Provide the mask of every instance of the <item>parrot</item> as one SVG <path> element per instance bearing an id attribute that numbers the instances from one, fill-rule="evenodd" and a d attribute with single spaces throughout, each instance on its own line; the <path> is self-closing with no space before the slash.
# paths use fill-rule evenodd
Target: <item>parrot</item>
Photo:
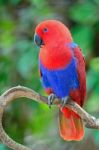
<path id="1" fill-rule="evenodd" d="M 59 111 L 59 129 L 60 135 L 63 140 L 70 141 L 79 141 L 83 139 L 84 135 L 84 127 L 83 122 L 80 116 L 75 112 L 69 108 L 66 107 L 66 103 L 69 97 L 78 104 L 82 107 L 83 107 L 84 102 L 86 94 L 86 78 L 85 63 L 85 59 L 81 49 L 73 40 L 71 33 L 69 29 L 65 24 L 60 21 L 56 20 L 44 20 L 37 25 L 35 29 L 34 38 L 34 42 L 38 47 L 39 45 L 40 49 L 38 59 L 38 65 L 41 82 L 45 91 L 48 95 L 48 99 L 51 105 L 55 96 L 56 97 L 60 99 L 62 104 L 63 105 L 58 105 Z"/>

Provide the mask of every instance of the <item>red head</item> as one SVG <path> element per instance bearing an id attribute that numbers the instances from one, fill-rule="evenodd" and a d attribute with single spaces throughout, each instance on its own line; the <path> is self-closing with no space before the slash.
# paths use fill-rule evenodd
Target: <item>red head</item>
<path id="1" fill-rule="evenodd" d="M 56 45 L 62 43 L 60 44 L 66 43 L 64 44 L 72 42 L 72 38 L 70 33 L 67 27 L 62 23 L 56 20 L 47 20 L 42 22 L 36 27 L 35 34 L 38 35 L 41 40 L 42 40 L 41 45 L 38 46 L 44 45 L 49 47 L 50 46 L 55 47 Z M 38 44 L 41 44 L 39 43 L 40 41 L 37 43 L 37 41 L 34 41 Z"/>
<path id="2" fill-rule="evenodd" d="M 68 28 L 62 23 L 56 20 L 47 20 L 42 22 L 37 26 L 35 31 L 34 40 L 37 45 L 41 47 L 40 52 L 40 59 L 42 59 L 43 63 L 51 68 L 54 61 L 54 68 L 56 68 L 61 65 L 62 65 L 62 63 L 66 64 L 66 60 L 68 64 L 68 60 L 69 62 L 71 56 L 71 52 L 70 52 L 69 48 L 66 48 L 66 44 L 71 43 L 72 41 L 71 33 L 70 32 Z"/>

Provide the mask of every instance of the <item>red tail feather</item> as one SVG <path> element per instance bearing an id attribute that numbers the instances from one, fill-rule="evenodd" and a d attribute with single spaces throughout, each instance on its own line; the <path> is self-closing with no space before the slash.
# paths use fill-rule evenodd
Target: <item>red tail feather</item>
<path id="1" fill-rule="evenodd" d="M 60 130 L 60 134 L 63 139 L 69 141 L 74 140 L 78 141 L 82 139 L 84 135 L 84 133 L 83 124 L 81 119 L 76 113 L 69 109 L 65 107 L 65 108 L 62 109 L 62 113 L 60 110 L 59 114 L 59 118 Z"/>

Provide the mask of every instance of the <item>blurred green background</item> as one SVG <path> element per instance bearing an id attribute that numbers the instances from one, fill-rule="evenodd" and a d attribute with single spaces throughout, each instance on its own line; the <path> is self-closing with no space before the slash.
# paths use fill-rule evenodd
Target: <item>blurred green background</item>
<path id="1" fill-rule="evenodd" d="M 57 19 L 61 21 L 67 25 L 70 29 L 72 33 L 75 42 L 79 44 L 82 49 L 86 59 L 87 83 L 87 95 L 86 102 L 84 108 L 90 113 L 99 118 L 99 0 L 35 0 L 0 0 L 0 64 L 0 94 L 13 86 L 19 85 L 23 85 L 31 88 L 35 90 L 43 95 L 45 94 L 43 90 L 39 79 L 38 70 L 38 55 L 39 49 L 34 45 L 33 40 L 33 36 L 36 25 L 43 20 L 48 19 Z M 37 103 L 30 100 L 23 98 L 15 101 L 10 105 L 6 109 L 3 119 L 3 125 L 6 131 L 13 139 L 30 147 L 34 150 L 68 150 L 99 150 L 99 130 L 89 129 L 85 129 L 85 136 L 83 140 L 79 142 L 68 142 L 64 141 L 59 137 L 58 126 L 58 110 L 55 106 L 50 109 L 46 105 Z M 6 146 L 0 143 L 0 150 L 9 150 Z"/>

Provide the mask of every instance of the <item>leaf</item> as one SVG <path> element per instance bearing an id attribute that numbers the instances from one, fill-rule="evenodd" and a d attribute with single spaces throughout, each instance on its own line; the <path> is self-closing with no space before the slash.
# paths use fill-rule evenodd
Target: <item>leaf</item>
<path id="1" fill-rule="evenodd" d="M 92 91 L 94 87 L 97 82 L 98 77 L 98 73 L 97 75 L 91 68 L 87 73 L 87 80 L 86 78 L 87 86 L 87 92 L 88 92 Z"/>
<path id="2" fill-rule="evenodd" d="M 93 59 L 92 59 L 90 63 L 90 69 L 87 74 L 87 92 L 90 93 L 90 97 L 88 99 L 86 105 L 87 103 L 87 109 L 90 111 L 99 111 L 99 108 L 97 104 L 99 100 L 99 58 L 98 57 Z"/>
<path id="3" fill-rule="evenodd" d="M 91 27 L 83 26 L 76 25 L 76 26 L 71 29 L 74 40 L 81 48 L 84 53 L 85 56 L 87 56 L 92 50 L 93 34 L 93 31 Z"/>
<path id="4" fill-rule="evenodd" d="M 77 22 L 84 24 L 89 24 L 90 25 L 95 23 L 99 18 L 98 14 L 96 13 L 98 13 L 97 10 L 98 12 L 96 5 L 94 5 L 94 3 L 87 1 L 88 2 L 77 3 L 70 8 L 69 14 L 70 18 Z"/>
<path id="5" fill-rule="evenodd" d="M 35 47 L 33 50 L 33 44 L 32 46 L 30 42 L 30 47 L 28 47 L 28 49 L 22 53 L 21 58 L 20 56 L 19 60 L 17 64 L 17 68 L 19 72 L 22 76 L 24 78 L 30 77 L 29 76 L 33 68 L 37 63 L 38 62 L 37 59 L 37 53 L 38 53 Z"/>
<path id="6" fill-rule="evenodd" d="M 10 0 L 10 3 L 13 5 L 18 5 L 21 0 Z"/>
<path id="7" fill-rule="evenodd" d="M 90 68 L 88 72 L 87 73 L 87 92 L 92 91 L 93 91 L 94 88 L 94 91 L 96 87 L 99 86 L 98 82 L 99 84 L 99 57 L 96 58 L 93 58 L 90 62 Z"/>
<path id="8" fill-rule="evenodd" d="M 45 0 L 42 0 L 42 3 L 41 0 L 31 0 L 31 1 L 35 6 L 39 8 L 44 6 L 45 2 Z"/>
<path id="9" fill-rule="evenodd" d="M 90 68 L 91 66 L 92 70 L 99 74 L 99 57 L 92 59 L 90 63 Z"/>
<path id="10" fill-rule="evenodd" d="M 99 105 L 97 105 L 97 104 L 99 100 L 99 95 L 98 90 L 99 92 L 99 85 L 92 93 L 88 99 L 87 98 L 86 106 L 88 111 L 91 112 L 98 112 L 99 110 Z"/>
<path id="11" fill-rule="evenodd" d="M 93 0 L 95 1 L 98 6 L 99 4 L 99 0 Z"/>

